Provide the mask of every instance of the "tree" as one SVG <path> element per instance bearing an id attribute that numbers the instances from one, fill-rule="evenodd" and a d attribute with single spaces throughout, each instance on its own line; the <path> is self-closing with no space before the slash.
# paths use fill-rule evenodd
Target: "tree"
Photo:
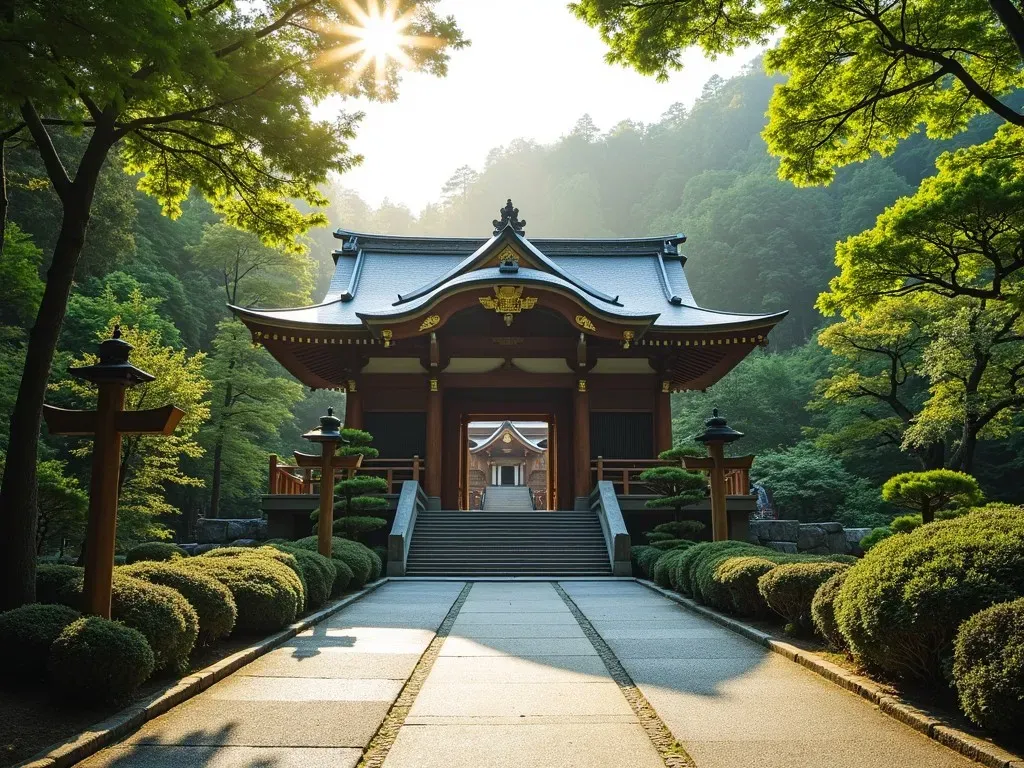
<path id="1" fill-rule="evenodd" d="M 384 518 L 376 517 L 371 513 L 384 511 L 387 507 L 387 501 L 378 495 L 389 491 L 386 479 L 366 474 L 357 474 L 336 484 L 333 529 L 335 533 L 356 540 L 362 535 L 383 527 L 388 523 Z M 373 438 L 371 434 L 363 430 L 348 428 L 340 430 L 344 442 L 335 450 L 337 456 L 356 456 L 361 455 L 365 458 L 376 458 L 380 453 L 371 446 Z M 310 516 L 315 525 L 319 517 L 319 510 L 315 509 Z"/>
<path id="2" fill-rule="evenodd" d="M 159 519 L 179 512 L 165 499 L 168 484 L 183 486 L 201 486 L 202 479 L 186 474 L 181 465 L 182 457 L 198 459 L 204 451 L 196 440 L 196 434 L 209 415 L 209 403 L 204 399 L 211 386 L 203 375 L 204 353 L 190 354 L 163 344 L 157 332 L 122 326 L 122 338 L 134 347 L 130 362 L 156 377 L 154 381 L 126 389 L 125 410 L 140 410 L 172 404 L 186 411 L 173 434 L 166 436 L 124 435 L 122 443 L 117 531 L 119 546 L 125 546 L 143 540 L 169 537 L 169 530 Z M 85 382 L 68 377 L 54 385 L 54 389 L 66 391 L 76 397 L 82 407 L 94 407 L 95 387 Z M 87 354 L 72 363 L 77 366 L 92 365 L 99 361 L 95 355 Z M 114 317 L 99 338 L 109 338 L 120 319 Z M 86 456 L 91 453 L 91 442 L 73 451 L 73 455 Z"/>
<path id="3" fill-rule="evenodd" d="M 706 497 L 708 485 L 704 473 L 690 472 L 679 467 L 661 466 L 644 470 L 639 476 L 639 481 L 652 489 L 660 497 L 649 500 L 644 504 L 649 508 L 671 508 L 677 516 L 683 508 Z"/>
<path id="4" fill-rule="evenodd" d="M 459 167 L 445 183 L 442 188 L 441 194 L 444 204 L 450 205 L 457 201 L 463 202 L 468 198 L 471 186 L 478 180 L 478 173 L 467 164 Z"/>
<path id="5" fill-rule="evenodd" d="M 953 503 L 959 506 L 973 506 L 981 504 L 984 499 L 976 479 L 965 473 L 940 469 L 921 472 L 914 472 L 898 474 L 889 479 L 882 487 L 882 497 L 894 505 L 921 515 L 922 522 L 926 524 L 934 521 L 936 513 Z"/>
<path id="6" fill-rule="evenodd" d="M 39 463 L 39 498 L 40 504 L 36 551 L 38 555 L 56 549 L 59 557 L 63 557 L 67 544 L 80 544 L 84 540 L 88 508 L 88 494 L 81 488 L 77 478 L 66 473 L 65 463 L 58 460 L 48 460 Z"/>
<path id="7" fill-rule="evenodd" d="M 357 160 L 348 147 L 357 115 L 344 115 L 333 122 L 314 120 L 312 108 L 332 94 L 394 98 L 402 69 L 395 58 L 374 57 L 359 34 L 358 6 L 321 0 L 286 0 L 263 4 L 164 2 L 160 0 L 104 0 L 86 5 L 37 0 L 11 0 L 0 18 L 0 50 L 7 72 L 0 82 L 0 159 L 7 142 L 32 142 L 61 205 L 62 217 L 39 310 L 29 338 L 21 384 L 11 421 L 9 447 L 0 500 L 0 610 L 33 600 L 36 499 L 36 450 L 46 384 L 75 272 L 82 253 L 101 169 L 116 149 L 130 174 L 140 174 L 138 189 L 159 199 L 166 214 L 176 216 L 192 188 L 210 200 L 228 224 L 255 232 L 266 244 L 297 249 L 295 235 L 324 220 L 320 213 L 299 211 L 296 201 L 316 208 L 326 202 L 318 188 L 332 172 L 343 172 Z M 453 19 L 436 16 L 432 0 L 399 4 L 405 43 L 430 37 L 432 44 L 406 47 L 402 60 L 412 67 L 444 75 L 448 49 L 466 44 Z M 82 152 L 69 163 L 55 150 L 54 136 L 67 129 L 83 130 L 88 138 Z M 6 221 L 6 183 L 0 185 L 0 220 Z"/>
<path id="8" fill-rule="evenodd" d="M 931 137 L 948 137 L 964 129 L 971 117 L 989 111 L 1012 126 L 1024 126 L 1024 114 L 1001 98 L 1022 85 L 1021 73 L 1024 60 L 1024 17 L 1018 5 L 1007 0 L 970 0 L 952 5 L 922 0 L 896 0 L 882 4 L 824 0 L 798 3 L 774 0 L 754 4 L 739 0 L 636 2 L 632 0 L 578 0 L 569 6 L 582 21 L 598 29 L 609 48 L 607 59 L 662 78 L 682 67 L 682 53 L 697 45 L 709 56 L 730 54 L 749 44 L 762 45 L 781 30 L 781 41 L 764 55 L 767 70 L 789 76 L 772 97 L 765 136 L 772 153 L 782 156 L 781 175 L 802 184 L 831 181 L 835 167 L 867 159 L 874 151 L 889 155 L 900 141 L 925 124 Z"/>

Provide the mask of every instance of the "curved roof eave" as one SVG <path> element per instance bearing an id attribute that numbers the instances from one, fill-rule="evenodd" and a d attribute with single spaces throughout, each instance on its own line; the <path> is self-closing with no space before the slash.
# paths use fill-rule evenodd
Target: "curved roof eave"
<path id="1" fill-rule="evenodd" d="M 228 308 L 243 322 L 247 320 L 280 327 L 311 330 L 321 330 L 328 327 L 339 330 L 366 330 L 362 324 L 345 325 L 326 323 L 315 319 L 303 317 L 321 308 L 342 303 L 344 299 L 334 298 L 328 301 L 303 307 L 289 308 L 279 308 L 263 310 L 251 309 L 228 304 Z"/>
<path id="2" fill-rule="evenodd" d="M 477 453 L 485 449 L 496 442 L 499 438 L 506 430 L 512 432 L 521 443 L 539 453 L 544 453 L 546 449 L 540 447 L 520 432 L 513 422 L 505 420 L 490 436 L 471 449 L 471 453 Z"/>

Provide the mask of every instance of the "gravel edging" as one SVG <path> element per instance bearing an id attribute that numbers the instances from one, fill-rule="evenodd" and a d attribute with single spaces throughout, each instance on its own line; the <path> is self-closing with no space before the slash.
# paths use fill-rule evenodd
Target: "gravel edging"
<path id="1" fill-rule="evenodd" d="M 162 693 L 154 695 L 148 702 L 134 704 L 94 725 L 88 730 L 59 744 L 52 745 L 34 756 L 17 764 L 12 768 L 67 768 L 131 734 L 144 724 L 194 696 L 297 635 L 371 593 L 390 579 L 384 577 L 365 586 L 359 591 L 340 599 L 292 624 L 284 629 L 197 672 L 180 679 L 177 683 Z"/>
<path id="2" fill-rule="evenodd" d="M 864 698 L 879 707 L 882 712 L 947 747 L 990 768 L 1024 768 L 1024 758 L 976 736 L 950 725 L 938 716 L 916 707 L 894 695 L 874 680 L 851 672 L 812 653 L 777 639 L 772 635 L 749 626 L 742 622 L 644 579 L 634 578 L 636 582 L 677 603 L 683 607 L 715 622 L 799 664 L 847 690 Z"/>

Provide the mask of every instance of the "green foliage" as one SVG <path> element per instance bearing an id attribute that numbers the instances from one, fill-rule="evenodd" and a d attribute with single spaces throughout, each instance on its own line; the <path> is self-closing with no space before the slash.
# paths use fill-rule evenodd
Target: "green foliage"
<path id="1" fill-rule="evenodd" d="M 237 609 L 231 592 L 220 582 L 193 569 L 180 567 L 172 562 L 139 562 L 119 568 L 117 573 L 173 589 L 181 594 L 195 610 L 198 620 L 197 644 L 207 645 L 230 634 L 237 620 Z"/>
<path id="2" fill-rule="evenodd" d="M 387 526 L 387 520 L 366 513 L 387 510 L 387 500 L 370 494 L 382 494 L 388 492 L 388 484 L 384 478 L 362 474 L 358 474 L 336 484 L 335 519 L 333 525 L 334 533 L 349 539 L 356 540 L 361 536 Z M 352 434 L 353 445 L 348 448 L 353 448 L 357 442 L 364 441 L 368 444 L 372 437 L 362 430 L 346 430 Z M 320 511 L 316 509 L 310 514 L 314 524 L 314 534 Z"/>
<path id="3" fill-rule="evenodd" d="M 986 607 L 1024 595 L 1024 520 L 1019 509 L 977 509 L 961 517 L 923 526 L 909 533 L 890 537 L 875 545 L 850 571 L 835 603 L 836 620 L 853 653 L 866 663 L 891 675 L 937 685 L 943 681 L 943 668 L 952 654 L 954 634 L 962 621 Z"/>
<path id="4" fill-rule="evenodd" d="M 865 553 L 869 551 L 882 540 L 890 536 L 894 533 L 888 526 L 875 528 L 871 532 L 860 541 L 860 546 Z"/>
<path id="5" fill-rule="evenodd" d="M 947 470 L 933 470 L 924 472 L 902 473 L 891 478 L 882 486 L 882 496 L 888 502 L 918 514 L 925 523 L 932 522 L 936 513 L 951 504 L 963 507 L 977 506 L 983 502 L 983 497 L 976 479 L 964 473 Z M 889 527 L 895 532 L 902 532 L 896 525 L 895 519 Z"/>
<path id="6" fill-rule="evenodd" d="M 6 675 L 18 680 L 40 682 L 45 674 L 51 644 L 68 626 L 79 618 L 80 614 L 71 608 L 61 605 L 30 604 L 0 614 L 0 654 L 6 661 Z"/>
<path id="7" fill-rule="evenodd" d="M 796 634 L 809 634 L 813 629 L 812 602 L 818 589 L 833 576 L 849 569 L 849 565 L 837 563 L 823 563 L 800 562 L 779 565 L 760 577 L 758 581 L 758 589 L 770 608 L 789 622 L 786 630 Z"/>
<path id="8" fill-rule="evenodd" d="M 198 637 L 199 621 L 196 612 L 182 594 L 174 589 L 145 581 L 115 571 L 112 588 L 111 618 L 141 632 L 152 650 L 156 671 L 183 672 L 187 667 L 187 661 Z M 76 580 L 65 584 L 60 596 L 60 602 L 75 608 L 80 608 L 84 582 Z"/>
<path id="9" fill-rule="evenodd" d="M 888 526 L 888 530 L 894 534 L 907 533 L 923 525 L 921 515 L 905 515 L 893 519 Z"/>
<path id="10" fill-rule="evenodd" d="M 304 571 L 294 555 L 290 552 L 267 546 L 253 547 L 221 547 L 205 553 L 199 558 L 214 558 L 251 559 L 260 562 L 267 560 L 273 560 L 285 566 L 292 573 L 286 578 L 296 599 L 296 608 L 297 614 L 301 614 L 306 608 L 306 600 L 307 588 Z"/>
<path id="11" fill-rule="evenodd" d="M 833 649 L 842 650 L 846 648 L 846 641 L 839 628 L 835 615 L 835 602 L 849 572 L 849 568 L 844 568 L 831 576 L 820 585 L 815 593 L 811 602 L 811 615 L 814 628 L 819 636 L 823 638 Z"/>
<path id="12" fill-rule="evenodd" d="M 778 565 L 779 558 L 774 556 L 768 557 L 752 553 L 748 555 L 735 554 L 719 561 L 713 573 L 713 577 L 703 591 L 704 600 L 713 607 L 747 617 L 758 618 L 770 615 L 769 606 L 764 595 L 758 587 L 761 578 L 775 569 Z M 733 550 L 734 554 L 741 550 Z"/>
<path id="13" fill-rule="evenodd" d="M 37 519 L 36 538 L 38 555 L 48 550 L 63 554 L 65 542 L 76 543 L 84 540 L 88 507 L 88 495 L 81 487 L 77 477 L 67 473 L 65 462 L 55 459 L 40 462 L 37 466 L 38 479 L 39 513 Z"/>
<path id="14" fill-rule="evenodd" d="M 38 602 L 47 604 L 61 602 L 61 595 L 67 585 L 84 577 L 84 569 L 80 567 L 62 564 L 45 563 L 37 565 L 36 571 L 36 594 Z"/>
<path id="15" fill-rule="evenodd" d="M 694 520 L 678 520 L 660 524 L 654 527 L 652 531 L 645 534 L 650 541 L 658 540 L 651 535 L 656 533 L 662 541 L 665 535 L 671 538 L 686 538 L 695 536 L 704 530 L 705 526 L 702 522 Z"/>
<path id="16" fill-rule="evenodd" d="M 686 539 L 670 538 L 651 542 L 651 546 L 655 549 L 662 551 L 666 551 L 678 549 L 685 549 L 695 545 L 696 542 Z"/>
<path id="17" fill-rule="evenodd" d="M 1008 735 L 1019 734 L 1020 724 L 1024 719 L 1024 597 L 1010 602 L 998 604 L 977 613 L 962 624 L 956 636 L 952 676 L 963 711 L 977 724 L 987 729 Z"/>
<path id="18" fill-rule="evenodd" d="M 644 534 L 650 543 L 669 540 L 676 537 L 671 533 L 652 531 L 648 531 Z"/>
<path id="19" fill-rule="evenodd" d="M 634 568 L 634 574 L 644 578 L 650 578 L 650 569 L 663 553 L 662 551 L 651 546 L 640 545 L 631 547 L 631 558 Z"/>
<path id="20" fill-rule="evenodd" d="M 370 433 L 364 430 L 351 428 L 343 428 L 340 433 L 345 442 L 339 446 L 336 452 L 338 456 L 350 456 L 361 455 L 365 458 L 373 459 L 379 457 L 379 451 L 371 445 L 373 437 Z M 359 493 L 370 492 L 366 490 Z"/>
<path id="21" fill-rule="evenodd" d="M 182 559 L 187 556 L 186 551 L 174 544 L 166 542 L 147 542 L 131 548 L 126 552 L 125 562 L 129 564 L 141 561 L 165 562 Z"/>
<path id="22" fill-rule="evenodd" d="M 332 559 L 343 562 L 353 573 L 350 585 L 355 588 L 359 588 L 368 583 L 374 573 L 380 574 L 380 560 L 375 553 L 364 545 L 350 540 L 334 537 L 332 541 Z M 312 536 L 295 541 L 295 546 L 310 551 L 318 551 L 318 537 Z"/>
<path id="23" fill-rule="evenodd" d="M 34 317 L 43 293 L 43 283 L 38 274 L 43 261 L 42 252 L 33 242 L 31 236 L 21 230 L 15 222 L 8 222 L 3 247 L 3 259 L 0 259 L 0 285 L 4 286 L 5 300 L 0 308 L 0 326 L 13 326 L 28 327 Z"/>
<path id="24" fill-rule="evenodd" d="M 58 691 L 72 699 L 89 703 L 111 703 L 124 699 L 150 677 L 155 668 L 154 655 L 143 633 L 120 622 L 91 616 L 79 619 L 68 626 L 56 639 L 51 647 L 48 666 L 50 681 Z"/>
<path id="25" fill-rule="evenodd" d="M 673 549 L 663 553 L 656 561 L 651 568 L 651 579 L 659 586 L 666 588 L 672 587 L 672 573 L 676 564 L 685 553 L 687 549 Z"/>
<path id="26" fill-rule="evenodd" d="M 638 480 L 653 490 L 660 498 L 649 500 L 644 504 L 649 508 L 659 508 L 670 507 L 678 513 L 683 507 L 705 498 L 707 491 L 707 479 L 702 473 L 690 472 L 678 467 L 661 466 L 648 469 L 640 473 Z"/>
<path id="27" fill-rule="evenodd" d="M 329 558 L 323 556 L 318 553 L 288 545 L 275 544 L 270 546 L 294 557 L 302 571 L 306 588 L 307 606 L 310 609 L 318 608 L 327 602 L 333 591 L 337 570 L 335 563 Z"/>
<path id="28" fill-rule="evenodd" d="M 695 444 L 679 445 L 659 453 L 658 458 L 667 461 L 681 461 L 682 458 L 687 456 L 694 457 L 705 456 L 707 452 Z"/>
<path id="29" fill-rule="evenodd" d="M 245 634 L 267 633 L 279 630 L 292 623 L 298 614 L 301 603 L 300 586 L 293 571 L 282 563 L 268 557 L 238 557 L 197 557 L 186 560 L 181 566 L 213 578 L 230 590 L 237 609 L 235 632 Z"/>

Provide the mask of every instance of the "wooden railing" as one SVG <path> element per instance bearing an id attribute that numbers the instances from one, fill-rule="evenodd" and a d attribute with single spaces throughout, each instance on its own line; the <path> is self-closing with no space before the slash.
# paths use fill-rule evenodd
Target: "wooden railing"
<path id="1" fill-rule="evenodd" d="M 647 469 L 662 466 L 680 466 L 680 462 L 657 459 L 607 459 L 599 457 L 591 462 L 591 467 L 594 484 L 606 480 L 612 482 L 617 493 L 621 495 L 651 495 L 654 491 L 638 479 L 639 475 Z M 728 495 L 749 495 L 749 470 L 745 469 L 726 470 L 725 480 Z"/>
<path id="2" fill-rule="evenodd" d="M 318 494 L 319 490 L 319 478 L 315 476 L 313 468 L 301 468 L 291 465 L 279 463 L 279 456 L 270 455 L 268 493 L 272 495 Z M 415 456 L 410 459 L 364 459 L 358 473 L 381 477 L 387 481 L 389 493 L 396 494 L 400 492 L 402 483 L 409 479 L 420 483 L 425 469 L 425 463 L 419 457 Z M 347 477 L 352 470 L 338 470 L 338 473 Z"/>

